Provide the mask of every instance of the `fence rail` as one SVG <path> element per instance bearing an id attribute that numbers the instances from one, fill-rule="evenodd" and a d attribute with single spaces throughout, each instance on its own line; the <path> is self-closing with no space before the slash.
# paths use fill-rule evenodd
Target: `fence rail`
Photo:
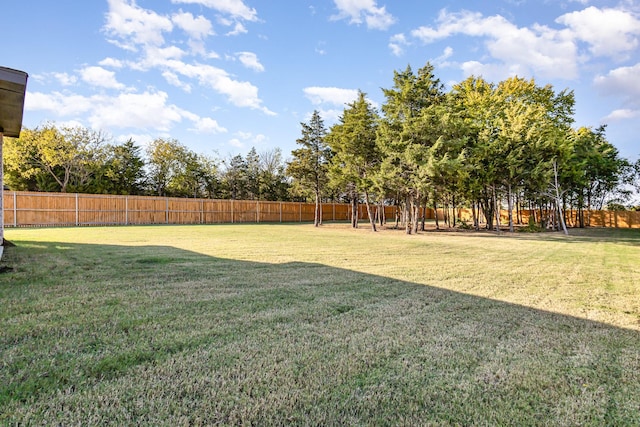
<path id="1" fill-rule="evenodd" d="M 4 227 L 47 226 L 127 225 L 142 224 L 190 224 L 288 222 L 313 222 L 315 204 L 292 202 L 254 201 L 208 199 L 193 199 L 162 197 L 101 195 L 87 194 L 23 192 L 4 191 Z M 350 204 L 326 203 L 323 206 L 323 221 L 348 221 L 350 217 Z M 359 219 L 366 219 L 366 211 L 362 205 L 359 209 Z M 393 207 L 386 207 L 387 214 L 393 215 Z"/>
<path id="2" fill-rule="evenodd" d="M 140 196 L 124 196 L 87 194 L 24 192 L 4 191 L 4 227 L 49 226 L 126 225 L 145 224 L 184 224 L 310 222 L 314 221 L 314 204 L 294 202 L 249 201 L 210 199 L 194 199 Z M 625 228 L 640 228 L 640 212 L 622 211 L 585 211 L 586 226 Z M 324 203 L 323 208 L 323 221 L 349 221 L 351 209 L 350 204 Z M 390 222 L 395 220 L 396 206 L 385 206 L 385 216 Z M 471 210 L 459 209 L 456 217 L 471 222 Z M 569 212 L 568 217 L 570 226 L 577 225 L 576 212 Z M 366 208 L 360 205 L 358 215 L 361 220 L 367 219 Z M 529 211 L 521 211 L 520 216 L 524 224 L 528 223 Z M 501 211 L 501 224 L 506 225 L 508 216 L 507 211 Z M 429 219 L 435 218 L 434 210 L 426 209 L 425 216 Z M 443 219 L 443 211 L 438 209 L 438 218 Z"/>

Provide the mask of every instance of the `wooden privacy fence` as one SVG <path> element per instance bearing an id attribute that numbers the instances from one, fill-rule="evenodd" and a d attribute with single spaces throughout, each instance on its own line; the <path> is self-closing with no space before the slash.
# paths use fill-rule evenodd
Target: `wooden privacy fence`
<path id="1" fill-rule="evenodd" d="M 285 222 L 314 222 L 314 204 L 294 202 L 250 201 L 207 199 L 192 199 L 160 197 L 28 192 L 4 191 L 4 227 L 43 226 L 129 225 L 140 224 L 191 224 Z M 626 228 L 640 228 L 640 212 L 626 211 L 588 211 L 585 215 L 586 226 Z M 323 221 L 350 221 L 351 205 L 336 203 L 324 203 L 323 208 Z M 471 209 L 456 209 L 456 218 L 472 223 Z M 395 221 L 396 206 L 385 206 L 385 215 L 389 223 Z M 568 226 L 577 226 L 577 212 L 568 212 Z M 360 220 L 368 220 L 365 206 L 360 204 L 358 215 Z M 501 224 L 503 228 L 508 222 L 508 212 L 504 209 L 501 213 Z M 527 224 L 530 212 L 521 210 L 520 215 L 523 224 Z M 427 219 L 435 219 L 434 209 L 427 209 L 425 215 Z M 438 219 L 444 219 L 443 210 L 438 208 Z"/>
<path id="2" fill-rule="evenodd" d="M 583 211 L 585 227 L 630 228 L 640 228 L 640 211 L 592 211 Z M 471 209 L 461 208 L 456 210 L 455 214 L 457 219 L 472 224 L 473 218 Z M 574 210 L 565 212 L 565 216 L 568 227 L 579 227 L 578 212 Z M 529 217 L 533 215 L 533 211 L 527 210 L 522 210 L 519 212 L 520 220 L 520 225 L 528 225 Z M 508 210 L 501 210 L 500 215 L 500 221 L 501 227 L 505 227 L 508 223 Z M 435 218 L 433 209 L 427 209 L 426 213 L 426 217 L 431 219 Z M 443 209 L 438 209 L 438 217 L 441 221 L 445 218 Z M 514 209 L 513 214 L 513 220 L 516 224 L 518 214 Z M 480 215 L 481 220 L 484 220 L 484 216 Z M 449 214 L 453 215 L 453 208 Z"/>
<path id="3" fill-rule="evenodd" d="M 313 222 L 315 204 L 293 202 L 249 201 L 209 199 L 194 199 L 161 197 L 98 195 L 86 194 L 22 192 L 4 191 L 4 227 L 39 226 L 131 225 L 136 224 L 198 224 L 231 223 L 288 222 Z M 349 221 L 351 206 L 347 204 L 330 203 L 323 205 L 323 221 Z M 359 219 L 367 219 L 366 208 L 359 206 Z M 388 215 L 393 215 L 394 208 L 390 206 L 386 208 Z"/>

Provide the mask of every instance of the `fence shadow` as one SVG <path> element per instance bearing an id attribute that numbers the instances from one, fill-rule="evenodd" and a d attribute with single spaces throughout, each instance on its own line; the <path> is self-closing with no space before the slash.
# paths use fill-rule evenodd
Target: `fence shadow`
<path id="1" fill-rule="evenodd" d="M 8 248 L 3 262 L 15 270 L 0 277 L 3 367 L 0 380 L 0 422 L 72 424 L 86 420 L 146 424 L 416 424 L 564 425 L 568 424 L 631 425 L 639 421 L 640 381 L 640 332 L 578 318 L 422 285 L 318 264 L 297 262 L 271 264 L 216 258 L 167 246 L 124 246 L 72 244 L 64 242 L 15 242 L 17 247 Z"/>

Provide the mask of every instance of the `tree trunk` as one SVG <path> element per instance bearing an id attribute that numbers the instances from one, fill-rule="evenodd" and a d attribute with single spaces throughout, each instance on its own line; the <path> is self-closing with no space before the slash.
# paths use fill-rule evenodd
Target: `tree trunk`
<path id="1" fill-rule="evenodd" d="M 439 224 L 438 214 L 437 205 L 437 199 L 435 191 L 434 193 L 434 197 L 433 204 L 434 214 L 435 220 L 436 230 L 439 230 L 440 229 Z"/>
<path id="2" fill-rule="evenodd" d="M 417 234 L 419 223 L 419 207 L 420 203 L 419 200 L 419 195 L 416 196 L 416 197 L 412 199 L 412 230 L 411 230 L 413 234 Z"/>
<path id="3" fill-rule="evenodd" d="M 370 204 L 369 198 L 368 191 L 365 190 L 364 195 L 365 193 L 365 203 L 369 220 L 371 227 L 372 231 L 376 232 L 377 231 L 376 226 L 376 222 L 374 217 L 372 213 L 372 210 Z"/>
<path id="4" fill-rule="evenodd" d="M 453 226 L 455 229 L 456 225 L 457 215 L 456 202 L 455 195 L 452 195 L 452 207 L 453 213 L 452 211 L 453 222 Z"/>
<path id="5" fill-rule="evenodd" d="M 508 211 L 509 231 L 514 233 L 513 213 L 512 189 L 511 184 L 508 184 L 507 191 L 508 189 L 507 199 L 508 197 Z"/>
<path id="6" fill-rule="evenodd" d="M 413 196 L 409 194 L 406 199 L 405 204 L 405 230 L 406 234 L 411 234 L 412 232 L 412 214 L 413 200 Z"/>
<path id="7" fill-rule="evenodd" d="M 352 219 L 352 228 L 358 228 L 358 215 L 359 217 L 358 206 L 357 196 L 358 195 L 354 194 L 351 201 Z"/>
<path id="8" fill-rule="evenodd" d="M 500 233 L 500 208 L 498 204 L 497 194 L 496 189 L 494 184 L 493 189 L 493 199 L 494 211 L 496 223 L 496 231 Z"/>
<path id="9" fill-rule="evenodd" d="M 562 211 L 562 200 L 559 186 L 557 164 L 555 161 L 553 165 L 554 167 L 555 189 L 556 203 L 559 215 L 560 224 L 561 224 L 564 235 L 568 235 L 568 233 L 564 218 L 564 214 Z"/>
<path id="10" fill-rule="evenodd" d="M 396 224 L 395 222 L 395 227 L 396 231 L 399 227 L 400 219 L 400 210 L 399 206 L 396 205 L 395 216 Z"/>
<path id="11" fill-rule="evenodd" d="M 472 202 L 472 216 L 473 226 L 476 231 L 479 231 L 479 220 L 478 215 L 479 217 L 476 207 L 477 203 L 476 202 Z"/>
<path id="12" fill-rule="evenodd" d="M 314 226 L 317 227 L 322 224 L 321 213 L 320 200 L 320 196 L 318 192 L 316 192 L 315 196 L 315 200 L 314 221 Z"/>

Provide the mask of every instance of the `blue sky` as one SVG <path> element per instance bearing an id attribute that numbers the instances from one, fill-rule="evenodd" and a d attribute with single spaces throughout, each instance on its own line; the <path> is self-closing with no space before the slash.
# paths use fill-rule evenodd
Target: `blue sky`
<path id="1" fill-rule="evenodd" d="M 408 64 L 416 71 L 430 60 L 446 88 L 474 73 L 496 83 L 512 75 L 535 79 L 539 85 L 551 84 L 558 90 L 573 89 L 576 96 L 576 126 L 598 126 L 606 122 L 608 138 L 626 158 L 636 159 L 640 153 L 640 2 L 633 0 L 500 0 L 490 1 L 467 0 L 399 1 L 369 0 L 59 0 L 5 1 L 2 7 L 3 56 L 0 65 L 28 72 L 29 77 L 23 125 L 32 128 L 47 121 L 95 128 L 111 134 L 117 142 L 131 137 L 141 146 L 158 137 L 173 137 L 198 153 L 228 155 L 247 152 L 254 145 L 259 153 L 279 147 L 287 157 L 300 134 L 300 122 L 306 122 L 315 108 L 320 111 L 328 128 L 360 89 L 378 106 L 384 102 L 381 89 L 392 87 L 393 70 L 404 70 Z"/>

